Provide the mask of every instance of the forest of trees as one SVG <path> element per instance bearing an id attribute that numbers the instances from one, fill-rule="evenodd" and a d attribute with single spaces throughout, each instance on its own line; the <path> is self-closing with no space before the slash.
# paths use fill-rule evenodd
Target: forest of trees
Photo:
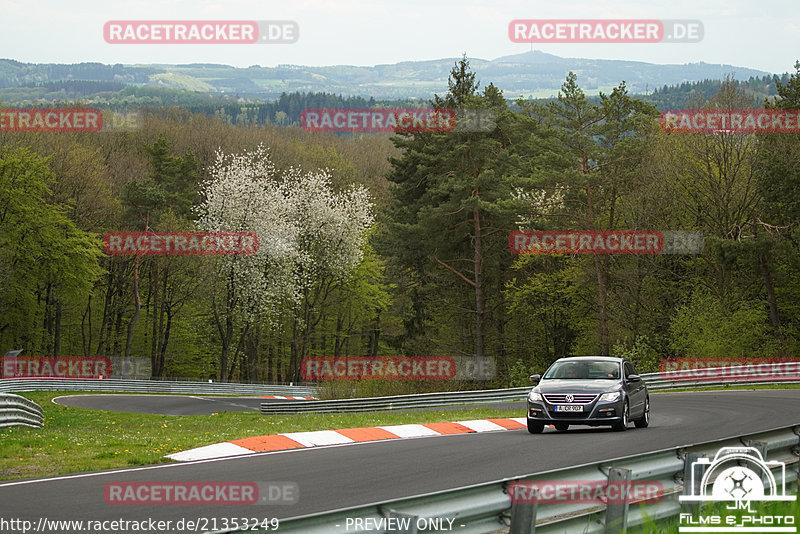
<path id="1" fill-rule="evenodd" d="M 428 103 L 419 99 L 382 100 L 323 92 L 284 92 L 275 101 L 266 101 L 262 98 L 130 84 L 113 81 L 67 80 L 30 83 L 1 89 L 8 79 L 0 75 L 0 101 L 5 100 L 10 103 L 9 107 L 42 107 L 76 101 L 88 106 L 106 108 L 121 112 L 148 109 L 157 113 L 157 108 L 177 106 L 187 111 L 220 118 L 232 124 L 295 126 L 299 125 L 301 111 L 311 108 L 392 108 L 425 107 Z M 639 97 L 662 111 L 697 106 L 719 92 L 723 82 L 719 80 L 703 80 L 662 87 Z M 731 80 L 727 82 L 749 97 L 749 105 L 759 107 L 765 98 L 777 96 L 777 82 L 788 83 L 789 74 L 758 77 L 745 81 Z M 511 109 L 519 110 L 517 103 L 512 101 L 509 105 Z M 590 96 L 589 101 L 596 103 L 600 100 L 598 96 Z"/>
<path id="2" fill-rule="evenodd" d="M 324 95 L 308 100 L 285 95 L 285 116 L 268 106 L 221 115 L 178 107 L 144 108 L 138 132 L 59 133 L 0 133 L 0 353 L 21 348 L 27 356 L 131 355 L 150 359 L 154 376 L 251 381 L 297 381 L 303 356 L 384 355 L 472 355 L 495 362 L 498 376 L 487 385 L 505 386 L 563 356 L 583 354 L 628 355 L 647 373 L 666 357 L 771 357 L 796 355 L 800 329 L 800 144 L 800 134 L 680 134 L 661 131 L 656 106 L 628 94 L 624 83 L 598 99 L 588 99 L 570 73 L 556 100 L 509 102 L 492 83 L 482 84 L 465 59 L 453 66 L 448 92 L 429 103 L 436 107 L 485 109 L 495 112 L 496 126 L 488 132 L 333 135 L 264 123 L 291 123 L 303 107 L 325 107 Z M 508 234 L 516 229 L 631 229 L 700 231 L 705 235 L 705 249 L 697 255 L 513 255 L 508 248 Z M 161 231 L 215 229 L 225 224 L 256 231 L 265 249 L 290 251 L 256 260 L 210 256 L 107 256 L 102 251 L 102 235 L 110 231 Z M 727 79 L 693 107 L 752 108 L 754 95 Z M 800 62 L 791 77 L 772 81 L 775 97 L 760 105 L 800 110 Z M 370 107 L 375 101 L 354 98 L 347 106 Z"/>
<path id="3" fill-rule="evenodd" d="M 684 108 L 697 103 L 707 101 L 720 91 L 723 82 L 719 80 L 705 80 L 701 81 L 686 82 L 673 86 L 664 86 L 645 96 L 646 100 L 654 105 L 660 110 Z M 759 78 L 753 77 L 745 81 L 729 80 L 728 84 L 733 86 L 744 94 L 750 96 L 751 106 L 759 108 L 765 98 L 771 98 L 777 95 L 777 83 L 785 84 L 789 82 L 789 74 L 765 76 Z"/>

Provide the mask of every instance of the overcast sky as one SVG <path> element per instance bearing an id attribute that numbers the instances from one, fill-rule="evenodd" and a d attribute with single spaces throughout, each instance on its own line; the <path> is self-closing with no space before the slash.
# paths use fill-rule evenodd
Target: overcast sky
<path id="1" fill-rule="evenodd" d="M 39 63 L 74 63 L 92 61 L 107 63 L 219 63 L 237 66 L 290 64 L 307 65 L 370 65 L 457 57 L 466 52 L 469 57 L 488 59 L 529 51 L 532 45 L 512 43 L 508 36 L 508 23 L 514 19 L 700 19 L 706 32 L 702 42 L 687 44 L 535 44 L 535 49 L 565 57 L 637 60 L 656 63 L 724 63 L 779 73 L 791 71 L 800 54 L 800 0 L 337 0 L 0 0 L 0 57 Z M 110 20 L 292 20 L 298 22 L 301 36 L 296 43 L 279 45 L 135 45 L 107 44 L 103 38 L 103 24 Z"/>

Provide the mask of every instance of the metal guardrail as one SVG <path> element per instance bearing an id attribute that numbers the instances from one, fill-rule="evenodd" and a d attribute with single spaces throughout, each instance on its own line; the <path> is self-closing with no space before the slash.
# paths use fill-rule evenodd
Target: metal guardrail
<path id="1" fill-rule="evenodd" d="M 800 426 L 789 426 L 773 430 L 676 448 L 634 455 L 576 466 L 421 495 L 281 520 L 280 531 L 286 534 L 329 534 L 367 532 L 375 533 L 388 531 L 374 526 L 389 518 L 410 518 L 412 526 L 419 520 L 454 519 L 454 530 L 464 534 L 484 534 L 509 531 L 516 534 L 577 532 L 615 534 L 627 528 L 678 515 L 683 510 L 678 500 L 693 463 L 698 457 L 712 457 L 722 447 L 753 447 L 759 450 L 765 460 L 785 462 L 786 466 L 785 478 L 781 479 L 779 471 L 775 473 L 776 479 L 785 482 L 788 490 L 791 482 L 800 479 Z M 611 481 L 643 481 L 660 484 L 659 498 L 637 504 L 613 502 L 602 504 L 568 501 L 555 504 L 528 504 L 512 503 L 513 483 L 550 480 L 594 481 L 601 484 Z M 356 518 L 369 521 L 359 523 L 354 522 Z M 229 530 L 224 532 L 238 532 L 242 530 Z"/>
<path id="2" fill-rule="evenodd" d="M 43 427 L 43 416 L 42 409 L 39 405 L 32 401 L 23 397 L 13 394 L 0 393 L 0 427 L 18 426 Z"/>
<path id="3" fill-rule="evenodd" d="M 645 381 L 650 391 L 691 388 L 709 388 L 771 384 L 793 384 L 800 383 L 800 362 L 782 362 L 775 364 L 765 364 L 764 369 L 768 373 L 759 373 L 757 369 L 749 370 L 745 367 L 729 367 L 703 368 L 692 370 L 681 370 L 642 374 L 641 376 Z"/>
<path id="4" fill-rule="evenodd" d="M 196 395 L 268 395 L 291 396 L 316 396 L 318 388 L 311 386 L 301 386 L 212 382 L 167 381 L 153 380 L 119 379 L 112 378 L 104 379 L 59 379 L 37 378 L 0 379 L 0 392 L 49 391 L 86 391 L 140 393 L 178 393 Z"/>
<path id="5" fill-rule="evenodd" d="M 261 403 L 261 413 L 265 415 L 296 413 L 322 413 L 379 411 L 425 407 L 440 407 L 457 405 L 515 401 L 524 400 L 532 386 L 525 387 L 471 391 L 460 391 L 348 399 L 342 399 L 319 401 L 307 401 L 288 404 Z M 710 375 L 706 378 L 697 378 L 698 372 L 675 371 L 644 374 L 640 375 L 646 382 L 650 391 L 699 387 L 725 387 L 731 385 L 752 385 L 777 382 L 771 377 L 755 377 L 757 380 L 732 380 L 731 377 L 719 376 L 730 368 L 708 368 L 701 371 Z M 776 383 L 800 383 L 800 378 L 794 380 L 781 380 Z M 800 366 L 800 362 L 791 362 L 795 365 Z"/>
<path id="6" fill-rule="evenodd" d="M 800 383 L 800 378 L 793 380 L 782 380 L 778 381 L 770 380 L 762 380 L 744 381 L 738 380 L 734 381 L 721 379 L 717 380 L 710 380 L 706 379 L 677 381 L 673 380 L 663 380 L 651 382 L 647 382 L 649 391 L 661 391 L 674 389 L 715 388 L 725 387 L 748 386 L 771 384 L 771 385 L 790 384 L 795 384 Z"/>
<path id="7" fill-rule="evenodd" d="M 303 413 L 360 412 L 425 407 L 435 407 L 474 403 L 485 403 L 524 400 L 532 387 L 527 387 L 472 391 L 459 391 L 378 397 L 312 401 L 303 401 L 289 404 L 261 403 L 261 414 Z"/>
<path id="8" fill-rule="evenodd" d="M 102 380 L 90 379 L 16 378 L 12 379 L 0 379 L 0 392 L 51 391 L 85 391 L 143 393 L 170 393 L 200 395 L 269 395 L 307 397 L 317 397 L 318 387 L 306 386 L 212 382 L 175 381 L 107 378 Z M 282 403 L 262 403 L 261 414 L 300 413 L 360 412 L 425 407 L 449 406 L 463 404 L 501 402 L 524 400 L 531 387 L 527 387 L 474 391 L 462 391 L 322 401 L 297 401 Z M 642 375 L 651 391 L 692 387 L 722 387 L 730 385 L 751 385 L 769 382 L 768 378 L 747 381 L 735 380 L 725 377 L 718 379 L 699 378 L 683 370 L 666 373 L 654 373 Z M 800 383 L 799 380 L 782 380 L 778 383 Z M 716 369 L 705 369 L 704 372 L 712 372 Z"/>

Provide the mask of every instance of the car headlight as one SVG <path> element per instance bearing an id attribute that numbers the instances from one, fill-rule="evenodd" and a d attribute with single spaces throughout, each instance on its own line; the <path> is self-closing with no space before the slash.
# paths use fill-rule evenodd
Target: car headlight
<path id="1" fill-rule="evenodd" d="M 620 398 L 621 394 L 618 390 L 613 392 L 608 392 L 601 395 L 599 400 L 601 401 L 612 402 L 616 401 Z"/>
<path id="2" fill-rule="evenodd" d="M 539 393 L 531 391 L 529 395 L 528 400 L 531 402 L 541 402 L 542 400 L 542 395 Z"/>

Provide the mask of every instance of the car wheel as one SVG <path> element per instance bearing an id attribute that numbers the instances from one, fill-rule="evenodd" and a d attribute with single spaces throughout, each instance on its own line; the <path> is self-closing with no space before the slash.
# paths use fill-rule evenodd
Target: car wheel
<path id="1" fill-rule="evenodd" d="M 569 428 L 569 424 L 563 423 L 558 423 L 554 425 L 557 431 L 565 431 Z"/>
<path id="2" fill-rule="evenodd" d="M 615 422 L 612 426 L 613 430 L 618 431 L 626 431 L 629 421 L 629 404 L 627 400 L 625 400 L 622 418 L 620 422 Z"/>
<path id="3" fill-rule="evenodd" d="M 648 427 L 649 423 L 649 412 L 650 410 L 649 395 L 646 399 L 645 408 L 644 412 L 641 418 L 634 421 L 636 428 L 644 428 Z"/>
<path id="4" fill-rule="evenodd" d="M 528 419 L 527 422 L 527 426 L 529 433 L 535 434 L 542 433 L 544 429 L 544 423 L 535 421 Z"/>

